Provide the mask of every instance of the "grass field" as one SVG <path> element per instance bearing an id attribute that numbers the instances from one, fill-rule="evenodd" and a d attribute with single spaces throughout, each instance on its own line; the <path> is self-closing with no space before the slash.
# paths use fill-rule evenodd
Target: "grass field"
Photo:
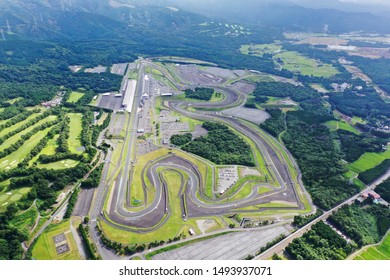
<path id="1" fill-rule="evenodd" d="M 276 52 L 280 51 L 282 48 L 281 46 L 274 44 L 254 44 L 250 45 L 242 45 L 240 49 L 241 53 L 248 55 L 263 57 L 265 53 L 266 54 L 273 54 Z"/>
<path id="2" fill-rule="evenodd" d="M 0 147 L 0 151 L 4 150 L 9 147 L 16 142 L 21 138 L 21 136 L 26 134 L 35 128 L 47 122 L 55 120 L 58 117 L 56 116 L 49 116 L 41 120 L 34 125 L 33 125 L 22 131 L 9 138 L 3 142 Z M 32 138 L 29 139 L 25 144 L 31 141 Z"/>
<path id="3" fill-rule="evenodd" d="M 390 159 L 390 148 L 386 151 L 381 153 L 366 153 L 361 156 L 358 160 L 348 165 L 348 169 L 356 173 L 360 173 L 372 168 L 373 168 L 381 163 L 386 159 Z"/>
<path id="4" fill-rule="evenodd" d="M 69 100 L 68 98 L 67 102 L 74 103 L 75 103 L 81 98 L 85 95 L 85 93 L 74 91 L 70 94 Z"/>
<path id="5" fill-rule="evenodd" d="M 9 190 L 5 189 L 4 190 L 0 192 L 0 212 L 4 212 L 5 211 L 7 206 L 11 203 L 19 201 L 22 197 L 23 195 L 28 193 L 31 189 L 31 187 L 24 187 L 22 188 L 13 190 Z"/>
<path id="6" fill-rule="evenodd" d="M 182 181 L 179 171 L 170 170 L 166 170 L 161 172 L 168 185 L 169 204 L 169 208 L 171 212 L 171 215 L 166 223 L 162 227 L 155 231 L 141 234 L 132 233 L 114 228 L 110 226 L 102 221 L 100 223 L 103 230 L 109 239 L 117 241 L 125 244 L 146 243 L 152 242 L 158 240 L 167 240 L 176 236 L 183 232 L 187 235 L 190 228 L 193 228 L 198 235 L 200 232 L 196 224 L 196 219 L 191 219 L 184 221 L 182 220 L 180 202 L 178 195 Z M 161 233 L 165 233 L 162 236 Z"/>
<path id="7" fill-rule="evenodd" d="M 319 77 L 329 78 L 339 73 L 338 70 L 329 64 L 321 63 L 315 60 L 301 55 L 297 52 L 289 51 L 279 53 L 274 56 L 274 60 L 279 64 L 280 64 L 282 68 L 292 72 L 302 74 L 300 75 Z"/>
<path id="8" fill-rule="evenodd" d="M 12 219 L 11 223 L 19 229 L 25 232 L 30 233 L 38 217 L 38 212 L 35 206 L 35 205 L 29 209 L 19 214 L 14 218 Z"/>
<path id="9" fill-rule="evenodd" d="M 390 260 L 390 235 L 389 232 L 383 241 L 380 245 L 373 246 L 366 248 L 362 249 L 359 253 L 354 259 L 355 260 Z"/>
<path id="10" fill-rule="evenodd" d="M 40 162 L 37 166 L 38 168 L 53 169 L 55 170 L 64 169 L 76 167 L 79 162 L 74 160 L 68 159 L 64 160 L 63 160 L 46 164 L 41 164 Z"/>
<path id="11" fill-rule="evenodd" d="M 97 120 L 96 125 L 102 125 L 105 120 L 108 116 L 108 113 L 104 112 L 103 113 L 103 114 L 99 120 Z"/>
<path id="12" fill-rule="evenodd" d="M 27 141 L 17 150 L 9 155 L 5 157 L 0 160 L 0 170 L 4 169 L 8 170 L 8 169 L 16 167 L 18 163 L 22 161 L 39 142 L 39 141 L 45 137 L 47 133 L 51 130 L 51 127 L 39 132 L 34 135 Z M 53 117 L 52 115 L 48 118 Z M 55 116 L 52 120 L 56 118 Z"/>
<path id="13" fill-rule="evenodd" d="M 41 234 L 36 243 L 32 251 L 32 255 L 34 259 L 41 260 L 80 260 L 81 258 L 71 232 L 70 231 L 70 220 L 65 220 L 59 224 L 50 226 Z M 55 244 L 52 238 L 60 234 L 65 234 L 70 249 L 69 251 L 59 255 L 57 255 Z"/>
<path id="14" fill-rule="evenodd" d="M 2 137 L 10 132 L 15 130 L 22 126 L 31 120 L 35 118 L 42 113 L 36 113 L 31 115 L 25 120 L 20 122 L 15 124 L 16 125 L 11 126 L 0 131 L 0 137 Z"/>
<path id="15" fill-rule="evenodd" d="M 82 146 L 80 139 L 81 134 L 82 130 L 82 114 L 74 113 L 71 114 L 66 115 L 69 116 L 70 120 L 69 126 L 70 128 L 68 141 L 69 149 L 72 153 L 81 154 L 84 152 L 80 149 Z"/>
<path id="16" fill-rule="evenodd" d="M 250 82 L 255 82 L 253 83 L 262 82 L 273 82 L 276 80 L 271 77 L 265 74 L 266 75 L 253 75 L 246 78 L 244 79 Z"/>
<path id="17" fill-rule="evenodd" d="M 345 122 L 341 121 L 337 121 L 333 120 L 334 121 L 329 121 L 325 123 L 331 131 L 335 131 L 340 130 L 338 129 L 345 130 L 351 132 L 355 134 L 361 134 L 358 130 L 349 124 Z"/>

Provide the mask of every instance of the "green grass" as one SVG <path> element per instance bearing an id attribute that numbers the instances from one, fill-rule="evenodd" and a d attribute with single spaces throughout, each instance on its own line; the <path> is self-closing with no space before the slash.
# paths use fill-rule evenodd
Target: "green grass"
<path id="1" fill-rule="evenodd" d="M 68 98 L 67 102 L 74 103 L 75 103 L 85 95 L 85 93 L 74 91 L 70 94 L 69 100 Z"/>
<path id="2" fill-rule="evenodd" d="M 16 103 L 15 102 L 23 100 L 23 97 L 16 97 L 18 98 L 11 99 L 7 101 L 7 103 L 12 104 Z"/>
<path id="3" fill-rule="evenodd" d="M 11 126 L 0 131 L 0 137 L 2 137 L 10 132 L 15 130 L 22 126 L 31 120 L 35 118 L 42 113 L 36 113 L 31 115 L 25 120 L 20 122 L 15 124 L 16 125 Z"/>
<path id="4" fill-rule="evenodd" d="M 31 187 L 24 187 L 22 188 L 13 190 L 9 190 L 6 188 L 0 192 L 0 212 L 4 212 L 10 203 L 19 201 L 23 196 L 23 195 L 28 193 L 31 189 Z"/>
<path id="5" fill-rule="evenodd" d="M 354 259 L 355 260 L 390 260 L 390 234 L 387 234 L 383 241 L 380 245 L 373 246 L 363 249 L 359 253 Z"/>
<path id="6" fill-rule="evenodd" d="M 190 228 L 193 228 L 196 233 L 200 233 L 195 219 L 190 219 L 186 221 L 182 221 L 180 202 L 178 195 L 182 181 L 179 171 L 169 170 L 163 170 L 161 173 L 168 186 L 169 206 L 171 213 L 171 215 L 166 223 L 157 230 L 152 232 L 140 234 L 134 233 L 130 233 L 126 231 L 117 229 L 101 221 L 100 224 L 103 230 L 109 239 L 117 241 L 125 244 L 146 243 L 152 242 L 158 240 L 167 240 L 176 236 L 183 232 L 187 235 Z M 162 236 L 161 233 L 165 233 Z"/>
<path id="7" fill-rule="evenodd" d="M 35 206 L 34 206 L 22 213 L 17 215 L 16 217 L 12 219 L 11 224 L 15 226 L 19 229 L 29 234 L 30 233 L 33 226 L 38 217 L 38 212 Z"/>
<path id="8" fill-rule="evenodd" d="M 13 168 L 15 168 L 19 162 L 23 161 L 23 160 L 30 152 L 46 135 L 51 129 L 51 127 L 49 127 L 44 130 L 39 132 L 34 135 L 27 141 L 17 150 L 9 155 L 1 159 L 0 160 L 0 170 L 4 169 L 7 170 Z M 49 120 L 52 120 L 56 118 L 55 116 L 51 116 L 50 115 Z"/>
<path id="9" fill-rule="evenodd" d="M 266 54 L 272 54 L 276 52 L 281 50 L 282 48 L 281 46 L 274 44 L 253 44 L 249 45 L 242 45 L 240 49 L 241 53 L 248 55 L 263 57 L 265 53 Z"/>
<path id="10" fill-rule="evenodd" d="M 136 200 L 141 201 L 143 206 L 147 206 L 154 200 L 155 196 L 155 187 L 151 184 L 146 175 L 144 178 L 147 189 L 147 194 L 148 200 L 145 205 L 144 200 L 145 198 L 142 183 L 142 175 L 143 177 L 142 171 L 145 166 L 150 162 L 168 154 L 168 150 L 164 149 L 160 149 L 141 156 L 137 160 L 137 164 L 134 169 L 133 180 L 130 189 L 130 201 L 132 204 L 132 206 L 138 206 L 134 201 Z"/>
<path id="11" fill-rule="evenodd" d="M 103 114 L 99 120 L 97 121 L 96 125 L 100 125 L 98 126 L 102 125 L 105 120 L 108 116 L 108 113 L 104 112 L 103 113 Z"/>
<path id="12" fill-rule="evenodd" d="M 267 75 L 253 75 L 244 79 L 247 80 L 247 81 L 256 83 L 261 82 L 274 82 L 275 80 L 271 77 Z"/>
<path id="13" fill-rule="evenodd" d="M 231 201 L 240 200 L 250 195 L 252 191 L 254 186 L 262 182 L 262 178 L 258 176 L 250 175 L 238 179 L 238 181 L 232 186 L 231 186 L 223 196 L 226 197 L 228 201 Z"/>
<path id="14" fill-rule="evenodd" d="M 379 153 L 364 153 L 359 159 L 352 163 L 347 166 L 349 170 L 350 170 L 356 173 L 360 173 L 375 167 L 381 163 L 386 159 L 390 159 L 390 149 L 386 151 Z"/>
<path id="15" fill-rule="evenodd" d="M 129 79 L 138 80 L 138 72 L 133 70 L 134 71 L 129 71 L 128 79 L 129 77 Z"/>
<path id="16" fill-rule="evenodd" d="M 81 258 L 71 232 L 70 231 L 70 220 L 65 220 L 59 224 L 50 226 L 41 234 L 36 243 L 32 251 L 32 255 L 34 259 L 41 260 L 80 260 Z M 70 249 L 71 250 L 67 252 L 59 255 L 57 255 L 55 245 L 52 237 L 64 233 L 65 233 Z"/>
<path id="17" fill-rule="evenodd" d="M 82 147 L 82 145 L 80 139 L 81 134 L 82 130 L 82 114 L 74 113 L 66 115 L 70 118 L 69 128 L 70 127 L 68 143 L 69 147 L 69 149 L 72 153 L 81 154 L 84 152 L 79 150 L 78 149 Z"/>
<path id="18" fill-rule="evenodd" d="M 9 138 L 2 143 L 4 144 L 1 144 L 0 149 L 2 151 L 9 147 L 16 142 L 21 138 L 21 136 L 26 134 L 35 128 L 47 122 L 55 120 L 58 117 L 56 116 L 49 116 L 41 120 L 34 125 L 33 125 L 22 131 Z M 26 141 L 25 144 L 31 141 L 31 137 L 30 140 Z"/>
<path id="19" fill-rule="evenodd" d="M 329 121 L 325 123 L 328 128 L 333 131 L 335 131 L 339 130 L 339 129 L 348 131 L 358 135 L 361 134 L 358 130 L 349 124 L 345 122 L 341 121 L 337 121 L 333 120 L 334 121 Z"/>
<path id="20" fill-rule="evenodd" d="M 291 51 L 288 51 L 279 53 L 274 56 L 275 61 L 282 61 L 281 67 L 286 70 L 291 72 L 298 73 L 302 75 L 309 76 L 329 78 L 339 73 L 337 69 L 330 64 L 324 64 L 319 62 L 315 60 L 301 55 L 297 52 Z"/>
<path id="21" fill-rule="evenodd" d="M 51 169 L 55 170 L 71 168 L 76 167 L 79 162 L 74 160 L 68 159 L 64 160 L 63 160 L 46 164 L 42 164 L 40 163 L 36 166 L 39 168 L 44 169 Z"/>

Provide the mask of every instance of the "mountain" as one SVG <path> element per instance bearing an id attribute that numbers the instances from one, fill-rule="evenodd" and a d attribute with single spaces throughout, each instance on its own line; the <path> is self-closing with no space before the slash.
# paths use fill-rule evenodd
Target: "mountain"
<path id="1" fill-rule="evenodd" d="M 79 39 L 87 38 L 92 39 L 115 39 L 128 38 L 136 40 L 141 34 L 145 36 L 162 36 L 164 32 L 176 32 L 207 21 L 204 17 L 192 13 L 159 6 L 150 6 L 154 1 L 141 2 L 137 1 L 137 6 L 133 5 L 131 1 L 121 0 L 5 0 L 0 2 L 0 28 L 11 34 L 16 34 L 30 37 L 64 39 L 68 38 Z"/>
<path id="2" fill-rule="evenodd" d="M 378 11 L 380 10 L 382 14 L 374 14 L 370 12 L 369 6 L 359 5 L 348 3 L 342 3 L 337 0 L 322 1 L 306 0 L 245 0 L 241 1 L 229 0 L 220 0 L 216 1 L 208 0 L 170 0 L 170 2 L 180 8 L 203 14 L 209 17 L 214 17 L 228 19 L 249 24 L 278 27 L 288 31 L 320 32 L 326 24 L 330 31 L 336 33 L 343 33 L 357 31 L 388 33 L 390 32 L 390 13 L 383 13 L 387 9 L 371 8 Z"/>
<path id="3" fill-rule="evenodd" d="M 263 34 L 279 34 L 284 31 L 321 32 L 326 24 L 331 33 L 342 33 L 356 31 L 390 33 L 389 16 L 362 12 L 357 13 L 323 8 L 317 4 L 316 9 L 300 6 L 292 1 L 299 1 L 302 5 L 308 0 L 246 0 L 242 1 L 230 0 L 86 0 L 1 0 L 0 5 L 0 28 L 4 31 L 6 39 L 20 36 L 44 39 L 108 39 L 129 40 L 137 42 L 165 41 L 168 45 L 171 40 L 183 42 L 194 40 L 185 35 L 190 34 L 195 37 L 210 38 L 224 38 L 224 34 L 230 34 L 237 31 L 222 28 L 227 24 L 238 23 L 250 29 L 240 38 Z M 213 25 L 213 21 L 220 25 Z"/>

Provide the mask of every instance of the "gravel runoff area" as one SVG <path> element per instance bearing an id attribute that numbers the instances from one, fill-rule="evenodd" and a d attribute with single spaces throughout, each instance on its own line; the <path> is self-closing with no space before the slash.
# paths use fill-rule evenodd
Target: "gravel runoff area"
<path id="1" fill-rule="evenodd" d="M 195 243 L 170 251 L 159 254 L 153 257 L 153 260 L 236 260 L 243 259 L 250 254 L 254 254 L 262 247 L 282 234 L 289 234 L 289 229 L 287 225 L 283 225 L 281 226 L 274 226 L 270 228 L 265 228 L 257 230 L 251 230 L 234 233 Z"/>
<path id="2" fill-rule="evenodd" d="M 233 108 L 222 111 L 222 113 L 229 116 L 233 116 L 239 118 L 252 122 L 258 125 L 264 122 L 270 117 L 268 113 L 264 111 L 261 110 L 242 107 L 236 107 L 234 108 Z"/>

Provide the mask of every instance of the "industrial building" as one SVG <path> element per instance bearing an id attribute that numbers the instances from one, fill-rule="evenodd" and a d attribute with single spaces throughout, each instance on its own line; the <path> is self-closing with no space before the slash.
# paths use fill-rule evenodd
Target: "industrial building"
<path id="1" fill-rule="evenodd" d="M 122 105 L 124 109 L 130 113 L 131 113 L 135 97 L 136 88 L 137 82 L 136 80 L 128 80 L 128 81 L 126 84 L 125 93 Z"/>

